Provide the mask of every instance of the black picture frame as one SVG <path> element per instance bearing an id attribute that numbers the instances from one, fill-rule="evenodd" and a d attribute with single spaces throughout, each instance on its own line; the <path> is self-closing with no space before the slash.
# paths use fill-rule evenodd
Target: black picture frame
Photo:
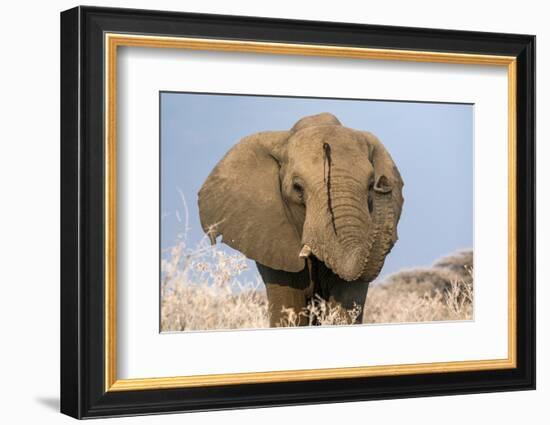
<path id="1" fill-rule="evenodd" d="M 61 413 L 80 418 L 306 404 L 535 389 L 535 36 L 527 35 L 427 29 L 248 17 L 89 7 L 77 7 L 61 12 Z M 339 46 L 514 56 L 517 60 L 517 331 L 516 339 L 517 367 L 512 369 L 339 379 L 113 392 L 105 391 L 104 288 L 104 144 L 104 32 L 144 34 Z"/>

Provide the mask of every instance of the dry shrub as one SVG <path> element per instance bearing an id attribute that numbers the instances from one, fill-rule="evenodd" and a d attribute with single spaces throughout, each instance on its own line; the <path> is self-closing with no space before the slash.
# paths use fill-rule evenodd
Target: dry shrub
<path id="1" fill-rule="evenodd" d="M 214 246 L 209 246 L 205 238 L 196 249 L 188 249 L 184 239 L 170 251 L 169 257 L 161 262 L 161 331 L 181 331 L 250 328 L 264 328 L 269 326 L 267 311 L 267 301 L 263 283 L 258 279 L 254 282 L 241 283 L 237 277 L 247 268 L 245 257 L 239 254 L 230 255 Z"/>
<path id="2" fill-rule="evenodd" d="M 473 320 L 472 286 L 460 281 L 452 281 L 450 289 L 431 291 L 423 293 L 414 290 L 410 291 L 388 285 L 376 285 L 369 290 L 365 307 L 364 323 L 395 323 L 458 320 Z"/>
<path id="3" fill-rule="evenodd" d="M 440 259 L 430 268 L 424 268 L 405 270 L 391 275 L 380 283 L 370 286 L 365 307 L 364 323 L 394 323 L 457 320 L 473 320 L 473 254 L 471 250 L 466 250 Z"/>
<path id="4" fill-rule="evenodd" d="M 396 288 L 403 286 L 402 290 L 424 293 L 429 290 L 433 296 L 437 291 L 442 292 L 451 289 L 452 283 L 456 281 L 462 282 L 471 286 L 473 282 L 472 276 L 473 264 L 473 250 L 464 250 L 437 260 L 432 267 L 426 268 L 417 268 L 406 270 L 402 270 L 387 277 L 380 283 L 386 285 L 396 285 Z"/>
<path id="5" fill-rule="evenodd" d="M 437 260 L 433 265 L 434 268 L 448 270 L 455 274 L 458 279 L 461 279 L 466 281 L 471 279 L 471 270 L 473 270 L 473 250 L 463 250 Z"/>
<path id="6" fill-rule="evenodd" d="M 279 326 L 288 327 L 294 327 L 299 325 L 301 317 L 305 317 L 308 325 L 328 326 L 331 325 L 348 325 L 354 323 L 361 313 L 361 308 L 356 305 L 352 309 L 347 310 L 338 305 L 330 303 L 317 296 L 313 300 L 309 302 L 305 309 L 297 314 L 293 309 L 283 307 L 282 311 L 284 314 Z"/>

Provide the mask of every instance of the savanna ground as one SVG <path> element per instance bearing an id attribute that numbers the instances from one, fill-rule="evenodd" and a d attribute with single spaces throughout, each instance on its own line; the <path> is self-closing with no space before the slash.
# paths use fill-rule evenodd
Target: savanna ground
<path id="1" fill-rule="evenodd" d="M 215 246 L 210 246 L 206 238 L 196 247 L 188 247 L 184 236 L 179 243 L 170 250 L 161 264 L 161 330 L 165 332 L 178 331 L 253 328 L 269 328 L 267 299 L 263 284 L 259 278 L 253 282 L 244 282 L 241 275 L 248 267 L 244 256 L 237 254 L 230 255 Z M 382 281 L 371 284 L 363 314 L 363 323 L 393 323 L 462 320 L 473 320 L 473 255 L 471 250 L 465 250 L 445 257 L 435 262 L 431 267 L 406 270 L 390 275 Z M 337 325 L 348 324 L 349 317 L 355 317 L 362 312 L 358 309 L 345 312 L 320 300 L 316 300 L 308 306 L 308 312 L 318 325 Z M 283 325 L 292 327 L 297 321 L 294 311 L 288 310 Z"/>

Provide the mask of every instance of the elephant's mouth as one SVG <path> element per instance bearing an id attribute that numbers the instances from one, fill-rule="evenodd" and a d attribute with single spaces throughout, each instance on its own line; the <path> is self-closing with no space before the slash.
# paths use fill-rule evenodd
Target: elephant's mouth
<path id="1" fill-rule="evenodd" d="M 347 281 L 365 280 L 367 267 L 369 256 L 362 253 L 359 249 L 354 253 L 348 254 L 339 264 L 335 261 L 333 256 L 328 255 L 320 250 L 311 247 L 307 244 L 304 244 L 299 254 L 300 258 L 306 259 L 314 257 L 325 264 L 330 269 L 341 278 Z"/>

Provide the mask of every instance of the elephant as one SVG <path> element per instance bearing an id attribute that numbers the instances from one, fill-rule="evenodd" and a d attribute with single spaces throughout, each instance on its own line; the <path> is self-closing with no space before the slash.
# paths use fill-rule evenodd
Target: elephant
<path id="1" fill-rule="evenodd" d="M 198 202 L 201 225 L 213 245 L 222 236 L 221 241 L 255 261 L 267 293 L 270 327 L 283 326 L 283 312 L 293 311 L 299 318 L 299 325 L 316 324 L 305 311 L 312 299 L 321 299 L 346 311 L 357 307 L 362 313 L 349 321 L 361 324 L 369 283 L 378 276 L 388 254 L 398 239 L 397 228 L 403 205 L 403 181 L 396 165 L 387 150 L 373 133 L 344 127 L 334 115 L 327 112 L 301 118 L 290 130 L 261 132 L 245 137 L 230 149 L 209 174 L 198 193 Z"/>

